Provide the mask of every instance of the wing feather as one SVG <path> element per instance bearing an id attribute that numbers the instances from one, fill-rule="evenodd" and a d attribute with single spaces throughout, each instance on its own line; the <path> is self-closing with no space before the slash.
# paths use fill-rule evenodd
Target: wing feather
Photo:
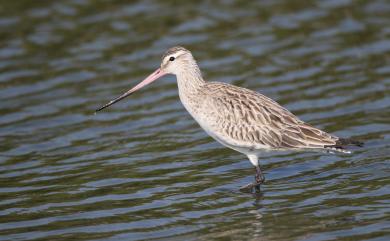
<path id="1" fill-rule="evenodd" d="M 217 123 L 218 129 L 221 135 L 225 135 L 233 139 L 249 145 L 254 142 L 261 145 L 265 145 L 274 148 L 323 148 L 327 145 L 334 145 L 338 138 L 307 124 L 287 110 L 271 99 L 259 93 L 243 88 L 223 83 L 213 82 L 209 82 L 204 90 L 208 108 L 213 109 L 213 113 L 218 113 Z"/>

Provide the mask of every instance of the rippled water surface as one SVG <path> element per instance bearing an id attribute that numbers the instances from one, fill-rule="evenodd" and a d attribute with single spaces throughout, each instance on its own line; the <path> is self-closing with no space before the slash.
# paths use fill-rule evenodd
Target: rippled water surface
<path id="1" fill-rule="evenodd" d="M 0 1 L 0 240 L 313 240 L 389 240 L 390 218 L 389 163 L 390 149 L 390 2 L 385 0 L 359 1 L 346 0 L 302 1 L 150 1 L 18 1 Z M 178 99 L 175 77 L 166 77 L 101 113 L 93 115 L 94 109 L 131 87 L 160 65 L 160 56 L 168 48 L 178 43 L 190 49 L 199 63 L 206 79 L 226 82 L 256 90 L 276 100 L 306 121 L 337 135 L 363 140 L 367 145 L 350 155 L 333 155 L 321 153 L 265 153 L 261 161 L 267 180 L 260 195 L 241 193 L 238 188 L 253 180 L 254 170 L 245 156 L 221 146 L 205 134 L 185 110 Z"/>

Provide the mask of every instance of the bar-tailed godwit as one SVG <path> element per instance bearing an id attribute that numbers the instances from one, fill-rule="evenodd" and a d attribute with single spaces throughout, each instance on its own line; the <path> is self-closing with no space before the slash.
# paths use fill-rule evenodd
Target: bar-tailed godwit
<path id="1" fill-rule="evenodd" d="M 96 110 L 99 111 L 119 101 L 152 82 L 167 74 L 176 75 L 180 99 L 185 108 L 191 115 L 208 134 L 223 145 L 246 155 L 256 169 L 255 182 L 247 185 L 241 189 L 260 191 L 260 186 L 265 180 L 261 170 L 258 158 L 263 151 L 294 150 L 323 150 L 341 152 L 348 152 L 345 147 L 351 145 L 362 146 L 360 142 L 345 138 L 341 138 L 327 133 L 304 122 L 273 100 L 255 91 L 220 82 L 208 82 L 203 79 L 201 72 L 193 56 L 189 50 L 179 46 L 168 49 L 162 57 L 161 66 L 144 80 L 130 90 Z"/>

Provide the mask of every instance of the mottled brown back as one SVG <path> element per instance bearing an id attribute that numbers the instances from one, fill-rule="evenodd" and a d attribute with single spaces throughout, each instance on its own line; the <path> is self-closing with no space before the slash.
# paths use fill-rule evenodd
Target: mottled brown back
<path id="1" fill-rule="evenodd" d="M 327 146 L 335 145 L 338 138 L 309 125 L 302 121 L 290 112 L 271 99 L 259 93 L 243 88 L 223 83 L 215 82 L 209 82 L 201 89 L 210 106 L 209 111 L 213 111 L 213 115 L 218 114 L 218 117 L 215 118 L 222 134 L 239 141 L 250 143 L 256 143 L 268 146 L 275 149 L 300 148 L 323 148 Z"/>

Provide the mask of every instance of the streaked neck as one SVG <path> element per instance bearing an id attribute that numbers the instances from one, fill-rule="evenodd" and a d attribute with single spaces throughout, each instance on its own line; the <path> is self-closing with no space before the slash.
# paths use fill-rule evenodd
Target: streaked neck
<path id="1" fill-rule="evenodd" d="M 196 62 L 194 62 L 184 67 L 181 71 L 176 74 L 177 78 L 179 93 L 182 94 L 195 94 L 205 83 L 205 81 L 203 80 L 201 72 Z"/>

